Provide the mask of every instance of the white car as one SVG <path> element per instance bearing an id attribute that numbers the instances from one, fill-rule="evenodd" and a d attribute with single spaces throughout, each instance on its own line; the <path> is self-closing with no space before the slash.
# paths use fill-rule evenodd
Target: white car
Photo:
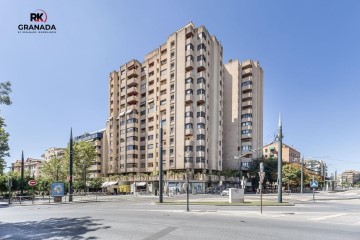
<path id="1" fill-rule="evenodd" d="M 227 188 L 221 192 L 221 196 L 228 196 L 229 194 L 229 188 Z"/>

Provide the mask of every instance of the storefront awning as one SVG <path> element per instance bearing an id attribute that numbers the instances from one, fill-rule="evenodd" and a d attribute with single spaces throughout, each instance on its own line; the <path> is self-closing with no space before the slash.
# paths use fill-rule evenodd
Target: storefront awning
<path id="1" fill-rule="evenodd" d="M 116 185 L 119 183 L 117 182 L 104 182 L 101 187 L 102 187 L 102 188 L 111 186 Z"/>
<path id="2" fill-rule="evenodd" d="M 146 182 L 136 182 L 136 186 L 146 186 Z"/>

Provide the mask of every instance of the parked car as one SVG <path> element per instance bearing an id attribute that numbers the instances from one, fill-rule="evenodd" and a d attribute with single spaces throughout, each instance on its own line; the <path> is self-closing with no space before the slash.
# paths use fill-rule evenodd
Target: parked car
<path id="1" fill-rule="evenodd" d="M 229 194 L 229 188 L 227 188 L 221 192 L 221 196 L 228 196 Z"/>

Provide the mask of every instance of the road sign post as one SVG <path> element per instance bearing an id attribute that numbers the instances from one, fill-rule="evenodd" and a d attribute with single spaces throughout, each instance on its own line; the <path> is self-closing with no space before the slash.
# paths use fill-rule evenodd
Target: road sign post
<path id="1" fill-rule="evenodd" d="M 33 179 L 28 181 L 28 185 L 32 187 L 32 205 L 34 202 L 34 186 L 36 186 L 37 182 L 37 181 Z"/>
<path id="2" fill-rule="evenodd" d="M 261 213 L 262 215 L 262 184 L 264 180 L 265 175 L 263 163 L 261 161 L 260 166 L 260 172 L 258 172 L 259 176 L 259 183 L 260 199 Z"/>
<path id="3" fill-rule="evenodd" d="M 314 178 L 314 175 L 313 178 L 311 182 L 310 183 L 310 188 L 312 188 L 313 192 L 313 201 L 315 201 L 315 188 L 319 187 L 318 186 L 318 180 L 317 182 Z"/>

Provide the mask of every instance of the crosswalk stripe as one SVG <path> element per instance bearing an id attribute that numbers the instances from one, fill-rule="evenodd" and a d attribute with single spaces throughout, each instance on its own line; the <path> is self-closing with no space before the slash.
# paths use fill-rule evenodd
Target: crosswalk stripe
<path id="1" fill-rule="evenodd" d="M 348 213 L 340 213 L 342 214 L 337 214 L 324 216 L 315 218 L 308 219 L 308 220 L 313 221 L 317 221 L 333 218 L 343 216 L 348 215 Z"/>

